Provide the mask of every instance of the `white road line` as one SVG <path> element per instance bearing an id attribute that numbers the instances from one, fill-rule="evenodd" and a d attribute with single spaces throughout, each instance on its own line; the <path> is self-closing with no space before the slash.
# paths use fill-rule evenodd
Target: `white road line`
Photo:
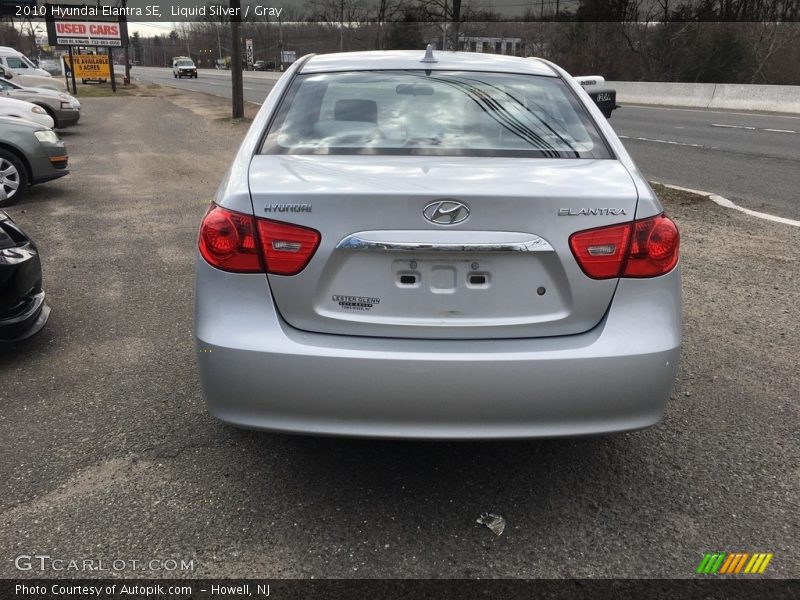
<path id="1" fill-rule="evenodd" d="M 751 130 L 755 130 L 758 128 L 751 126 L 732 125 L 722 124 L 718 124 L 712 123 L 711 126 L 714 127 L 727 128 L 742 129 Z"/>
<path id="2" fill-rule="evenodd" d="M 800 221 L 777 216 L 741 207 L 730 200 L 719 195 L 709 192 L 668 184 L 660 184 L 668 188 L 695 194 L 705 197 L 722 207 L 739 211 L 754 217 L 791 226 L 800 227 Z"/>
<path id="3" fill-rule="evenodd" d="M 728 110 L 724 111 L 699 108 L 667 107 L 665 106 L 655 106 L 623 102 L 623 106 L 629 106 L 637 108 L 656 110 L 678 111 L 693 112 L 708 113 L 728 115 L 739 115 L 753 117 L 764 117 L 784 119 L 800 119 L 800 116 L 789 115 L 782 113 L 750 112 L 743 112 Z"/>
<path id="4" fill-rule="evenodd" d="M 635 137 L 620 135 L 617 136 L 621 139 L 630 139 L 640 141 L 673 145 L 690 147 L 701 148 L 710 148 L 701 144 L 688 143 L 666 140 L 655 139 L 642 137 Z"/>
<path id="5" fill-rule="evenodd" d="M 709 125 L 712 127 L 751 130 L 783 133 L 794 134 L 798 131 L 782 129 L 766 128 L 759 128 L 752 126 L 731 125 L 727 124 L 721 124 L 713 123 Z"/>

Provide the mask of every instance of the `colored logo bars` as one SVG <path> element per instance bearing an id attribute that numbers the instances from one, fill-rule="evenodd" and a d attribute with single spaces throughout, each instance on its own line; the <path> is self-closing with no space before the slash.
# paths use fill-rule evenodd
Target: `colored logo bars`
<path id="1" fill-rule="evenodd" d="M 762 574 L 773 557 L 773 553 L 729 553 L 720 552 L 716 553 L 706 553 L 696 571 L 697 574 Z"/>

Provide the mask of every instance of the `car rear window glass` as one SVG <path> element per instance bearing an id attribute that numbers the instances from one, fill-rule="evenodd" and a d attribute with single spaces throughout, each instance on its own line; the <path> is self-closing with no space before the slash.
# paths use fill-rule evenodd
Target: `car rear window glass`
<path id="1" fill-rule="evenodd" d="M 466 156 L 515 156 L 569 158 L 611 158 L 610 152 L 585 109 L 562 80 L 550 77 L 504 73 L 421 71 L 381 71 L 308 74 L 296 77 L 281 104 L 262 145 L 263 154 L 388 154 Z"/>

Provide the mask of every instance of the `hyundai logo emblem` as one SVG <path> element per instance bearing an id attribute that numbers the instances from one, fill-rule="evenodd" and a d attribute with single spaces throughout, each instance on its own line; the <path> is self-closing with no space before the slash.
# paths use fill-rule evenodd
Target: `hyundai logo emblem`
<path id="1" fill-rule="evenodd" d="M 447 200 L 440 200 L 429 203 L 423 210 L 423 216 L 430 222 L 441 225 L 454 225 L 464 221 L 470 216 L 470 208 L 465 204 L 457 201 Z"/>

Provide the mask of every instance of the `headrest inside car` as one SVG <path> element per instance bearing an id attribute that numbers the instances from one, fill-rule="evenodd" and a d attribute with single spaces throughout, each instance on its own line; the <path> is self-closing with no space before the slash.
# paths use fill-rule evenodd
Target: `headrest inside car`
<path id="1" fill-rule="evenodd" d="M 374 100 L 352 99 L 341 99 L 336 101 L 334 108 L 334 119 L 337 121 L 357 121 L 377 123 L 377 104 Z"/>

